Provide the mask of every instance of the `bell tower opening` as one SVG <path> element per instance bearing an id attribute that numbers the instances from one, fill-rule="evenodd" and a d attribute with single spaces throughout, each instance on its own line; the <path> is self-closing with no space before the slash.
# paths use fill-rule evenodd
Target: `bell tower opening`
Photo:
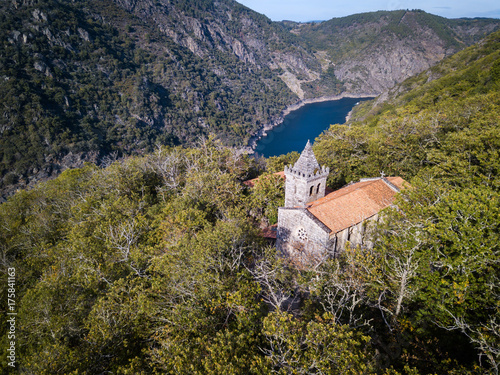
<path id="1" fill-rule="evenodd" d="M 303 207 L 308 203 L 325 196 L 326 181 L 329 171 L 328 167 L 320 167 L 314 154 L 311 143 L 308 141 L 297 162 L 292 166 L 285 166 L 285 207 Z"/>

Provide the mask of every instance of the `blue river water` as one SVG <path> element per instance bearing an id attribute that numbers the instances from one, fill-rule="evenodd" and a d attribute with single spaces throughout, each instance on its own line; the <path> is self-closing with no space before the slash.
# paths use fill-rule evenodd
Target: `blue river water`
<path id="1" fill-rule="evenodd" d="M 347 115 L 354 106 L 359 102 L 371 98 L 341 98 L 343 99 L 315 103 L 307 104 L 285 116 L 284 121 L 278 126 L 267 132 L 267 136 L 258 140 L 255 150 L 256 154 L 266 157 L 282 155 L 294 151 L 301 152 L 309 139 L 311 142 L 332 124 L 343 124 Z"/>

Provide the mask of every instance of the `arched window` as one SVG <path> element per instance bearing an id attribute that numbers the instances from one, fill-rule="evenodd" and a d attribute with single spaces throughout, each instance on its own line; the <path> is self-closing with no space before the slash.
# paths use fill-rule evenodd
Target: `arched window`
<path id="1" fill-rule="evenodd" d="M 314 186 L 311 186 L 310 189 L 310 196 L 314 195 L 313 194 Z"/>
<path id="2" fill-rule="evenodd" d="M 320 193 L 319 192 L 321 183 L 320 185 L 320 183 L 317 185 L 316 194 Z"/>

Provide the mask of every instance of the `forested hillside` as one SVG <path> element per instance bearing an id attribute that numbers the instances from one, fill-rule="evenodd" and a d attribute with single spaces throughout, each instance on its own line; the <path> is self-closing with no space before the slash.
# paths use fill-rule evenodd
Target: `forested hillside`
<path id="1" fill-rule="evenodd" d="M 331 183 L 337 186 L 355 180 L 364 175 L 376 175 L 383 171 L 388 174 L 411 178 L 417 173 L 433 173 L 464 185 L 477 181 L 490 186 L 498 187 L 498 111 L 500 76 L 499 31 L 481 42 L 445 60 L 421 74 L 411 78 L 384 94 L 384 98 L 360 104 L 355 110 L 348 125 L 334 125 L 320 136 L 315 151 L 321 161 L 337 169 L 338 173 Z"/>
<path id="2" fill-rule="evenodd" d="M 447 19 L 418 10 L 400 10 L 391 12 L 385 11 L 357 14 L 320 23 L 298 24 L 291 31 L 296 34 L 308 45 L 349 92 L 370 93 L 381 93 L 408 78 L 429 68 L 439 61 L 480 40 L 498 28 L 498 21 L 489 19 Z"/>
<path id="3" fill-rule="evenodd" d="M 479 350 L 477 359 L 489 362 L 489 370 L 475 367 L 466 371 L 498 374 L 500 359 L 500 270 L 498 261 L 500 252 L 500 33 L 496 32 L 480 43 L 444 60 L 434 67 L 394 88 L 383 102 L 377 100 L 360 105 L 348 126 L 334 125 L 319 137 L 314 149 L 319 161 L 328 165 L 337 172 L 329 182 L 334 187 L 362 177 L 381 174 L 399 175 L 411 182 L 411 188 L 400 197 L 397 211 L 390 213 L 385 230 L 373 253 L 360 255 L 355 266 L 364 269 L 381 302 L 388 296 L 394 299 L 381 309 L 387 324 L 392 319 L 398 327 L 395 341 L 402 345 L 409 361 L 426 373 L 463 373 L 454 366 L 452 371 L 420 358 L 431 351 L 443 355 L 449 350 L 465 357 L 473 354 L 463 346 L 469 344 Z M 459 333 L 453 349 L 445 349 L 449 343 L 444 332 Z M 429 350 L 433 343 L 441 342 L 440 350 Z"/>
<path id="4" fill-rule="evenodd" d="M 101 162 L 102 158 L 114 152 L 120 154 L 139 154 L 152 151 L 155 144 L 171 145 L 193 143 L 198 137 L 215 134 L 227 145 L 237 144 L 243 146 L 253 131 L 277 118 L 282 109 L 296 100 L 295 96 L 268 66 L 251 67 L 233 54 L 214 51 L 209 59 L 194 54 L 148 23 L 139 19 L 113 3 L 95 1 L 61 2 L 48 0 L 29 3 L 1 1 L 0 24 L 2 40 L 0 93 L 3 99 L 0 147 L 0 171 L 3 189 L 19 182 L 21 186 L 33 180 L 54 176 L 67 167 L 81 166 L 83 161 Z M 234 11 L 250 12 L 239 8 Z"/>
<path id="5" fill-rule="evenodd" d="M 116 1 L 88 0 L 68 1 L 50 0 L 19 1 L 2 0 L 0 4 L 0 94 L 2 98 L 0 122 L 0 188 L 2 196 L 58 174 L 66 168 L 82 166 L 84 161 L 103 163 L 117 155 L 141 155 L 152 151 L 155 145 L 191 145 L 200 137 L 214 135 L 226 145 L 243 147 L 261 127 L 279 120 L 282 110 L 301 99 L 349 93 L 376 94 L 471 43 L 499 26 L 498 20 L 471 20 L 451 21 L 419 12 L 409 12 L 375 13 L 333 20 L 318 28 L 306 25 L 295 28 L 275 22 L 231 0 L 209 1 L 164 0 Z M 360 79 L 351 77 L 347 72 L 362 71 L 373 66 Z M 387 51 L 387 47 L 399 44 L 407 47 Z M 382 61 L 383 56 L 390 56 L 391 60 Z"/>
<path id="6" fill-rule="evenodd" d="M 500 339 L 499 325 L 500 163 L 500 130 L 498 120 L 500 101 L 500 32 L 401 85 L 386 103 L 362 107 L 348 126 L 334 125 L 315 142 L 314 150 L 321 164 L 327 164 L 332 172 L 329 184 L 334 188 L 361 177 L 387 174 L 403 176 L 411 186 L 400 195 L 397 210 L 387 211 L 370 250 L 348 249 L 344 254 L 313 269 L 298 269 L 276 254 L 259 235 L 259 227 L 276 221 L 276 207 L 283 205 L 283 180 L 268 173 L 294 161 L 297 153 L 257 161 L 212 139 L 199 142 L 195 148 L 163 147 L 150 154 L 121 159 L 101 169 L 91 165 L 63 172 L 58 178 L 17 193 L 0 206 L 0 246 L 3 275 L 15 268 L 15 283 L 16 339 L 16 367 L 20 373 L 53 374 L 83 373 L 150 374 L 312 374 L 498 374 Z M 2 347 L 7 347 L 9 324 L 5 318 L 0 322 Z M 260 174 L 262 179 L 250 190 L 241 182 Z M 6 302 L 9 284 L 3 282 L 0 297 Z"/>

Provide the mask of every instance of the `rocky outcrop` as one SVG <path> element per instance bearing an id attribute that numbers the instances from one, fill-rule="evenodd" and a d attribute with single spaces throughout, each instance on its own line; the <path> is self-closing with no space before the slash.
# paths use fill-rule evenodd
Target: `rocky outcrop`
<path id="1" fill-rule="evenodd" d="M 368 92 L 381 93 L 406 79 L 427 69 L 446 57 L 455 53 L 497 29 L 500 24 L 499 20 L 449 20 L 420 11 L 397 11 L 360 14 L 340 19 L 335 19 L 318 24 L 296 25 L 292 31 L 318 50 L 317 56 L 323 66 L 323 70 L 333 67 L 336 78 L 342 82 L 346 91 L 353 94 Z"/>
<path id="2" fill-rule="evenodd" d="M 338 78 L 343 81 L 347 91 L 351 93 L 366 92 L 374 92 L 379 93 L 383 92 L 406 79 L 427 69 L 446 56 L 445 51 L 437 40 L 435 45 L 430 44 L 421 50 L 416 49 L 404 41 L 395 40 L 390 43 L 383 54 L 372 51 L 361 56 L 356 56 L 350 60 L 341 62 L 335 66 L 335 73 Z"/>
<path id="3" fill-rule="evenodd" d="M 282 119 L 284 109 L 322 98 L 364 94 L 374 96 L 406 78 L 427 68 L 444 57 L 474 42 L 482 35 L 498 27 L 499 20 L 470 20 L 450 21 L 421 12 L 381 12 L 348 17 L 315 24 L 277 23 L 231 0 L 133 0 L 25 1 L 14 0 L 0 2 L 0 9 L 5 20 L 0 26 L 5 42 L 0 49 L 0 91 L 4 104 L 0 125 L 0 149 L 4 153 L 0 161 L 0 188 L 26 187 L 38 180 L 53 177 L 66 168 L 80 166 L 83 161 L 95 161 L 113 150 L 125 155 L 148 152 L 156 144 L 189 144 L 202 136 L 215 135 L 228 145 L 237 147 L 248 146 Z"/>
<path id="4" fill-rule="evenodd" d="M 210 60 L 215 54 L 226 53 L 236 57 L 241 62 L 249 65 L 249 69 L 271 68 L 299 99 L 325 95 L 338 95 L 343 91 L 351 94 L 368 93 L 381 93 L 403 80 L 428 68 L 445 57 L 454 53 L 498 28 L 500 22 L 492 20 L 448 20 L 419 11 L 376 12 L 336 19 L 318 24 L 290 24 L 276 23 L 231 0 L 221 0 L 211 3 L 203 3 L 196 9 L 185 2 L 176 3 L 166 0 L 115 0 L 115 2 L 145 21 L 154 24 L 164 33 L 199 57 Z M 344 85 L 334 85 L 326 73 L 331 66 L 334 70 L 335 79 Z M 225 69 L 213 67 L 213 71 L 225 71 Z"/>
<path id="5" fill-rule="evenodd" d="M 301 97 L 300 82 L 319 78 L 321 67 L 316 58 L 303 47 L 299 39 L 293 36 L 279 25 L 243 6 L 231 0 L 219 0 L 194 11 L 187 1 L 185 7 L 177 6 L 166 0 L 161 1 L 143 0 L 115 0 L 117 4 L 149 23 L 155 24 L 162 32 L 170 37 L 178 44 L 188 49 L 194 54 L 203 59 L 213 59 L 214 54 L 228 54 L 234 56 L 241 62 L 249 65 L 249 69 L 260 69 L 264 67 L 274 70 L 294 93 Z M 224 68 L 214 68 L 213 71 L 224 71 Z"/>

